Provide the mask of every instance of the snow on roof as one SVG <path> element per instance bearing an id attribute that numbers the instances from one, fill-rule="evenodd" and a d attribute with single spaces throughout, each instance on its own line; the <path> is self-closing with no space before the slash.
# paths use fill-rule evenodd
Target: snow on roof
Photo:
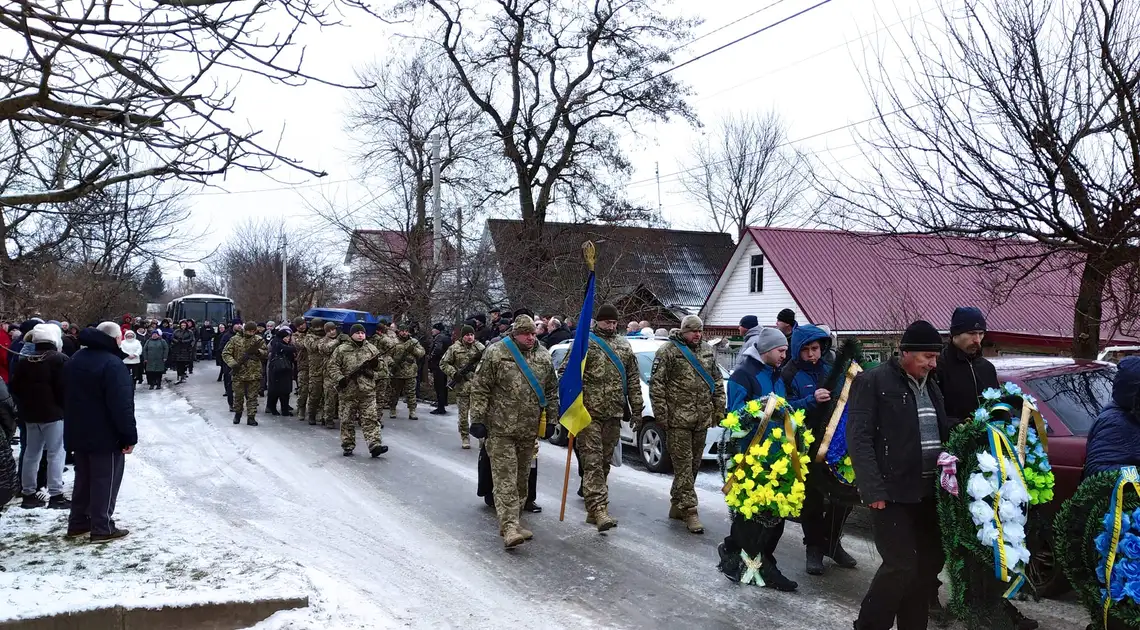
<path id="1" fill-rule="evenodd" d="M 229 297 L 213 294 L 189 294 L 175 299 L 184 300 L 188 299 L 197 300 L 223 300 L 230 301 Z"/>

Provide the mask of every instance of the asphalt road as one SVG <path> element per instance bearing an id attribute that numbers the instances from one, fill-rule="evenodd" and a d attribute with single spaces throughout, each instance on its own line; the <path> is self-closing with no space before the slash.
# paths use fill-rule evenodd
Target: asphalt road
<path id="1" fill-rule="evenodd" d="M 777 555 L 783 572 L 801 584 L 796 594 L 731 584 L 716 569 L 716 545 L 727 533 L 730 521 L 719 495 L 715 465 L 706 466 L 697 484 L 705 535 L 689 535 L 681 523 L 667 519 L 670 476 L 647 473 L 628 452 L 625 465 L 612 471 L 610 484 L 611 512 L 621 524 L 603 536 L 586 523 L 583 502 L 574 495 L 577 473 L 573 469 L 565 522 L 557 521 L 566 451 L 543 442 L 539 462 L 539 501 L 545 512 L 522 517 L 536 539 L 514 550 L 504 551 L 493 511 L 475 494 L 477 450 L 460 450 L 454 415 L 432 417 L 421 404 L 419 421 L 410 421 L 402 408 L 397 419 L 385 419 L 384 442 L 392 449 L 378 460 L 368 458 L 358 435 L 358 457 L 342 457 L 337 432 L 287 418 L 259 415 L 260 427 L 233 426 L 214 369 L 204 367 L 185 384 L 158 392 L 140 390 L 138 397 L 155 397 L 139 407 L 173 410 L 169 413 L 140 414 L 140 453 L 195 505 L 211 511 L 248 535 L 249 544 L 262 545 L 325 572 L 362 593 L 391 615 L 388 625 L 419 628 L 584 627 L 631 628 L 768 628 L 817 630 L 849 628 L 877 562 L 871 542 L 851 534 L 844 543 L 861 564 L 855 571 L 830 568 L 823 578 L 805 575 L 799 526 L 789 524 Z M 1025 602 L 1020 607 L 1050 630 L 1083 629 L 1083 611 L 1070 602 Z M 174 413 L 188 403 L 191 413 Z"/>

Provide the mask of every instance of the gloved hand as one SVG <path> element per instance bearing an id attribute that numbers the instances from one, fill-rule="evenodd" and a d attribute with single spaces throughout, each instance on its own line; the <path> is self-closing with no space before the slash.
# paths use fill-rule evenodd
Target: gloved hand
<path id="1" fill-rule="evenodd" d="M 338 390 L 342 390 L 346 388 L 348 384 L 348 377 L 342 377 L 337 381 L 336 387 Z"/>
<path id="2" fill-rule="evenodd" d="M 470 425 L 469 434 L 473 437 L 477 439 L 485 439 L 487 436 L 487 429 L 486 425 L 479 423 L 475 423 Z"/>
<path id="3" fill-rule="evenodd" d="M 557 422 L 552 422 L 548 420 L 545 425 L 545 429 L 543 439 L 549 440 L 554 434 L 556 428 Z"/>

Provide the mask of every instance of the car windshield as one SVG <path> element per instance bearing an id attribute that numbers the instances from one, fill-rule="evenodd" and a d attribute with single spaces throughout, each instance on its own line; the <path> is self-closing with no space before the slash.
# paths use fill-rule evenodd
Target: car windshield
<path id="1" fill-rule="evenodd" d="M 1096 369 L 1054 375 L 1027 380 L 1027 385 L 1037 393 L 1041 403 L 1049 407 L 1074 435 L 1085 436 L 1103 407 L 1111 402 L 1112 384 L 1116 371 L 1115 366 L 1106 366 Z"/>
<path id="2" fill-rule="evenodd" d="M 640 375 L 641 379 L 645 382 L 649 381 L 651 375 L 655 352 L 646 351 L 636 353 Z M 562 363 L 569 350 L 569 346 L 557 348 L 551 352 L 553 361 L 556 368 L 561 368 Z M 722 378 L 727 379 L 730 375 L 721 367 Z"/>

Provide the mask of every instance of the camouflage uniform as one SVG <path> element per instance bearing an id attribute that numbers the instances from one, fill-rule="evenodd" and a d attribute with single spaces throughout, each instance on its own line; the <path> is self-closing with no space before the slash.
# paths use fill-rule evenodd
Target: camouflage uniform
<path id="1" fill-rule="evenodd" d="M 262 362 L 268 355 L 263 339 L 256 334 L 244 332 L 234 335 L 223 350 L 222 359 L 232 370 L 232 384 L 235 409 L 240 409 L 240 401 L 244 398 L 247 418 L 250 422 L 255 419 L 258 406 L 258 398 L 262 374 Z M 236 366 L 248 352 L 249 356 L 241 365 Z"/>
<path id="2" fill-rule="evenodd" d="M 306 419 L 309 383 L 308 343 L 311 338 L 307 331 L 300 331 L 298 326 L 294 329 L 293 344 L 296 349 L 297 383 L 297 415 L 300 420 Z M 323 320 L 314 319 L 313 324 L 323 326 Z"/>
<path id="3" fill-rule="evenodd" d="M 325 373 L 330 354 L 323 354 L 320 349 L 322 343 L 328 339 L 327 333 L 321 331 L 309 335 L 306 344 L 309 364 L 309 380 L 308 421 L 310 425 L 317 425 L 319 415 L 322 425 L 324 422 L 325 397 L 324 390 Z"/>
<path id="4" fill-rule="evenodd" d="M 611 464 L 611 454 L 615 449 L 620 438 L 621 422 L 625 414 L 627 390 L 631 411 L 640 417 L 643 406 L 639 368 L 636 357 L 624 334 L 605 332 L 595 326 L 594 333 L 606 342 L 621 361 L 625 370 L 626 380 L 624 388 L 620 373 L 601 346 L 591 338 L 586 358 L 583 379 L 583 402 L 592 419 L 591 423 L 575 437 L 583 473 L 582 486 L 589 520 L 593 523 L 598 512 L 608 510 L 608 475 Z"/>
<path id="5" fill-rule="evenodd" d="M 686 343 L 680 330 L 670 336 L 670 342 L 663 345 L 656 351 L 649 386 L 651 401 L 657 421 L 665 427 L 667 446 L 674 470 L 674 479 L 671 490 L 671 518 L 682 518 L 689 512 L 695 515 L 698 502 L 694 487 L 695 476 L 702 458 L 707 430 L 723 416 L 726 402 L 722 376 L 712 347 L 703 341 L 695 346 Z M 706 382 L 692 366 L 674 342 L 685 344 L 714 381 L 712 393 Z"/>
<path id="6" fill-rule="evenodd" d="M 375 397 L 376 369 L 365 368 L 348 381 L 344 389 L 338 391 L 339 405 L 339 416 L 341 420 L 340 436 L 342 449 L 348 452 L 354 450 L 356 443 L 356 424 L 358 420 L 370 451 L 381 444 L 381 433 L 375 405 Z M 328 376 L 335 390 L 341 379 L 346 377 L 364 363 L 379 356 L 379 352 L 371 343 L 365 342 L 358 343 L 352 340 L 338 346 L 332 355 L 327 368 Z"/>
<path id="7" fill-rule="evenodd" d="M 403 396 L 408 408 L 409 419 L 417 419 L 416 412 L 417 402 L 415 388 L 415 381 L 418 368 L 417 360 L 425 355 L 424 347 L 415 339 L 410 337 L 406 340 L 398 340 L 396 345 L 392 347 L 389 356 L 392 360 L 391 370 L 392 374 L 389 396 L 389 403 L 390 417 L 394 418 L 400 397 Z"/>
<path id="8" fill-rule="evenodd" d="M 391 373 L 391 358 L 389 354 L 391 350 L 398 342 L 394 334 L 390 332 L 380 332 L 380 328 L 369 340 L 381 354 L 381 358 L 376 385 L 376 405 L 378 414 L 382 414 L 383 410 L 388 408 Z"/>
<path id="9" fill-rule="evenodd" d="M 529 473 L 537 444 L 535 440 L 543 410 L 539 405 L 539 399 L 504 342 L 490 345 L 485 351 L 470 389 L 470 422 L 486 425 L 487 431 L 486 448 L 491 461 L 495 505 L 501 532 L 520 532 L 519 517 L 527 492 Z M 547 404 L 545 410 L 548 422 L 556 422 L 559 414 L 558 381 L 549 351 L 538 343 L 530 350 L 518 348 L 544 392 Z"/>
<path id="10" fill-rule="evenodd" d="M 451 345 L 440 360 L 440 369 L 446 374 L 449 379 L 454 379 L 456 374 L 465 367 L 476 357 L 480 356 L 486 347 L 476 340 L 470 344 L 460 341 Z M 470 402 L 470 382 L 474 373 L 468 372 L 468 374 L 455 384 L 456 397 L 458 409 L 458 429 L 461 437 L 467 440 L 469 433 L 469 422 L 468 418 Z"/>
<path id="11" fill-rule="evenodd" d="M 330 428 L 336 428 L 338 419 L 343 421 L 343 417 L 339 417 L 339 391 L 336 386 L 338 382 L 331 377 L 330 366 L 326 362 L 326 368 L 323 380 L 324 395 L 323 408 L 323 426 Z M 321 340 L 318 351 L 329 363 L 336 349 L 351 342 L 351 337 L 341 332 L 336 338 L 327 337 Z"/>

